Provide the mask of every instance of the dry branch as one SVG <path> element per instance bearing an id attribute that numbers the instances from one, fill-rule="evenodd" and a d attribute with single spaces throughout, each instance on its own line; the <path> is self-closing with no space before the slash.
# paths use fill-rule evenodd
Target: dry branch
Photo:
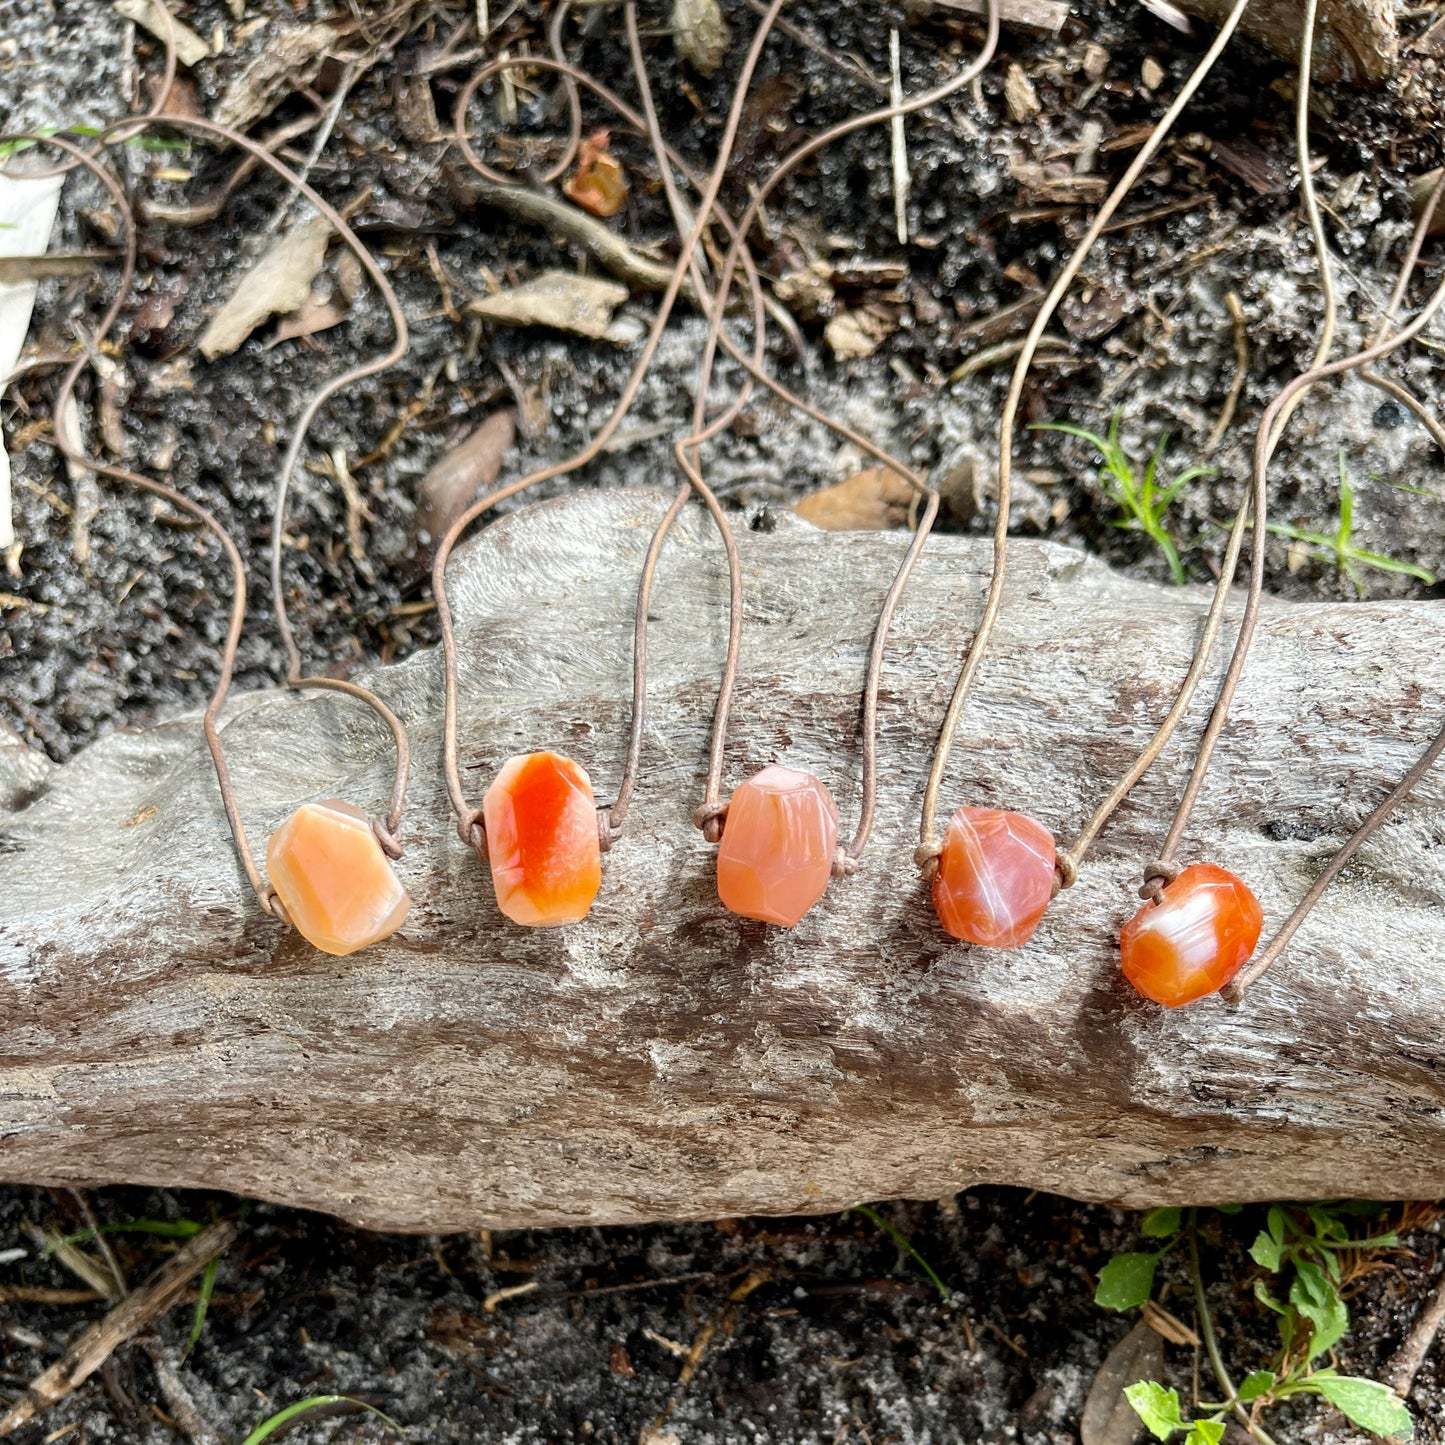
<path id="1" fill-rule="evenodd" d="M 735 919 L 716 904 L 708 849 L 692 827 L 726 628 L 720 548 L 692 514 L 666 550 L 653 610 L 649 722 L 641 787 L 590 919 L 565 931 L 518 931 L 496 914 L 485 872 L 456 839 L 438 777 L 440 665 L 428 654 L 371 676 L 410 726 L 416 758 L 401 870 L 417 902 L 400 935 L 342 961 L 317 954 L 247 903 L 194 718 L 110 736 L 43 779 L 31 753 L 0 746 L 0 823 L 1 1175 L 14 1181 L 212 1186 L 328 1210 L 374 1226 L 433 1230 L 831 1209 L 870 1197 L 936 1196 L 984 1180 L 1137 1204 L 1308 1196 L 1437 1197 L 1445 1193 L 1445 778 L 1431 777 L 1335 885 L 1284 961 L 1235 1010 L 1214 999 L 1172 1015 L 1140 1001 L 1119 981 L 1114 939 L 1186 773 L 1217 670 L 1171 749 L 1103 836 L 1098 853 L 1025 950 L 999 954 L 952 944 L 939 932 L 911 860 L 927 757 L 987 580 L 987 545 L 975 539 L 934 538 L 899 613 L 881 692 L 881 815 L 863 866 L 790 934 Z M 1445 635 L 1437 604 L 1269 605 L 1186 850 L 1245 874 L 1277 924 L 1345 833 L 1418 757 L 1445 714 Z M 1185 667 L 1206 602 L 1199 592 L 1129 581 L 1066 548 L 1016 541 L 1001 628 L 965 723 L 945 799 L 1024 807 L 1061 833 L 1073 829 L 1153 729 Z M 553 745 L 581 761 L 605 802 L 619 772 L 627 716 L 633 588 L 663 498 L 635 491 L 583 494 L 509 516 L 455 562 L 462 663 L 462 755 L 473 797 L 508 754 Z M 739 529 L 749 608 L 729 781 L 772 759 L 818 772 L 850 821 L 858 804 L 857 699 L 874 614 L 906 540 L 902 533 L 824 534 L 785 514 L 768 530 Z M 263 694 L 232 703 L 226 735 L 247 820 L 259 841 L 302 799 L 335 796 L 376 810 L 389 787 L 388 741 L 362 709 L 334 697 Z"/>

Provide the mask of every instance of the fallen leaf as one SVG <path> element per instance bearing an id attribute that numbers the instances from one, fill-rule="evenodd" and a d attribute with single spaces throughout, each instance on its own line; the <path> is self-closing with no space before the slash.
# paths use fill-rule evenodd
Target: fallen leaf
<path id="1" fill-rule="evenodd" d="M 158 0 L 113 0 L 115 10 L 125 18 L 135 22 L 164 44 L 168 33 L 165 19 L 160 14 L 161 6 Z M 176 57 L 184 65 L 190 67 L 211 54 L 210 46 L 192 29 L 172 16 L 169 31 L 173 34 Z"/>
<path id="2" fill-rule="evenodd" d="M 428 470 L 419 487 L 414 529 L 418 536 L 424 533 L 434 544 L 443 536 L 455 520 L 482 492 L 496 481 L 501 465 L 515 438 L 515 413 L 509 408 L 495 412 L 464 440 L 445 454 Z"/>
<path id="3" fill-rule="evenodd" d="M 253 266 L 243 273 L 230 298 L 212 318 L 197 344 L 207 361 L 234 351 L 267 316 L 293 312 L 307 300 L 312 283 L 321 270 L 331 233 L 330 223 L 318 214 L 294 226 L 275 241 Z"/>
<path id="4" fill-rule="evenodd" d="M 700 75 L 710 79 L 719 69 L 726 54 L 730 39 L 730 29 L 717 0 L 674 0 L 671 19 L 675 47 L 679 56 L 690 64 Z"/>
<path id="5" fill-rule="evenodd" d="M 823 320 L 832 316 L 836 309 L 836 296 L 831 280 L 831 268 L 824 262 L 813 262 L 798 269 L 789 271 L 780 277 L 773 287 L 777 299 L 803 321 Z"/>
<path id="6" fill-rule="evenodd" d="M 604 218 L 616 215 L 625 204 L 628 192 L 628 183 L 620 163 L 607 149 L 611 133 L 603 128 L 580 141 L 576 168 L 562 187 L 564 195 L 590 213 Z"/>
<path id="7" fill-rule="evenodd" d="M 802 498 L 794 507 L 796 513 L 820 529 L 830 531 L 889 530 L 906 526 L 916 491 L 890 468 L 876 467 L 858 472 L 840 483 L 821 489 Z"/>
<path id="8" fill-rule="evenodd" d="M 839 360 L 859 359 L 870 356 L 891 329 L 866 310 L 846 311 L 830 320 L 824 330 L 824 337 Z"/>
<path id="9" fill-rule="evenodd" d="M 95 273 L 103 262 L 121 259 L 115 253 L 103 251 L 67 254 L 24 256 L 0 256 L 0 286 L 8 286 L 48 278 L 81 276 Z"/>
<path id="10" fill-rule="evenodd" d="M 37 178 L 0 176 L 0 254 L 9 257 L 42 256 L 48 246 L 62 183 L 61 177 Z M 14 369 L 25 343 L 38 284 L 32 278 L 11 283 L 0 282 L 0 386 Z M 0 551 L 14 546 L 11 501 L 9 460 L 0 442 Z"/>
<path id="11" fill-rule="evenodd" d="M 1081 1445 L 1132 1445 L 1143 1430 L 1143 1423 L 1123 1394 L 1127 1387 L 1140 1381 L 1160 1378 L 1164 1369 L 1163 1342 L 1147 1322 L 1141 1320 L 1111 1349 L 1095 1376 L 1087 1396 L 1079 1424 Z"/>
<path id="12" fill-rule="evenodd" d="M 465 308 L 471 313 L 499 323 L 521 326 L 541 325 L 597 339 L 607 336 L 614 310 L 628 297 L 627 287 L 617 282 L 558 271 L 545 273 L 524 284 L 472 302 Z"/>
<path id="13" fill-rule="evenodd" d="M 299 308 L 279 321 L 274 334 L 264 348 L 268 350 L 285 341 L 314 335 L 334 327 L 348 317 L 349 308 L 345 301 L 328 296 L 320 296 L 313 290 Z"/>
<path id="14" fill-rule="evenodd" d="M 324 23 L 290 28 L 269 36 L 256 57 L 230 82 L 217 104 L 213 116 L 217 122 L 243 131 L 271 110 L 282 95 L 310 84 L 320 69 L 325 51 L 337 38 L 336 29 Z"/>

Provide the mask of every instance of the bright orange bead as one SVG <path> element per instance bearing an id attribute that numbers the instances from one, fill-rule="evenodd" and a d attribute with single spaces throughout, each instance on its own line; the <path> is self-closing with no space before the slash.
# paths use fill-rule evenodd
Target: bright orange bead
<path id="1" fill-rule="evenodd" d="M 967 807 L 959 809 L 949 821 L 932 887 L 934 907 L 947 933 L 968 942 L 1006 950 L 1020 946 L 1032 937 L 1051 899 L 1055 872 L 1055 840 L 1048 830 L 1027 815 L 988 808 Z"/>
<path id="2" fill-rule="evenodd" d="M 1146 903 L 1122 929 L 1120 941 L 1122 966 L 1126 977 L 1141 994 L 1167 1007 L 1179 1007 L 1225 986 L 1239 971 L 1257 946 L 1263 922 L 1263 910 L 1248 886 L 1235 875 L 1211 863 L 1188 866 L 1164 888 L 1157 903 Z"/>
<path id="3" fill-rule="evenodd" d="M 601 875 L 599 830 L 594 796 L 587 773 L 572 760 L 549 751 L 511 757 L 503 766 L 482 800 L 488 858 L 498 907 L 513 922 L 528 926 L 550 926 L 574 922 L 586 916 L 599 890 Z"/>
<path id="4" fill-rule="evenodd" d="M 267 848 L 267 866 L 270 882 L 298 932 L 320 951 L 342 957 L 387 937 L 403 925 L 411 902 L 363 812 L 338 800 L 303 804 L 270 837 Z"/>
<path id="5" fill-rule="evenodd" d="M 731 796 L 717 859 L 717 883 L 720 900 L 728 909 L 743 916 L 784 927 L 794 927 L 827 890 L 837 847 L 838 809 L 827 789 L 813 775 L 771 764 L 740 785 Z"/>

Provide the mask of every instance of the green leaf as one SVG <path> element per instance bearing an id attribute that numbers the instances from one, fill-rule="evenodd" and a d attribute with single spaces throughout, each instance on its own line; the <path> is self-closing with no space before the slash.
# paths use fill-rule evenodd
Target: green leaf
<path id="1" fill-rule="evenodd" d="M 1244 1206 L 1239 1204 L 1222 1204 L 1214 1207 L 1221 1213 L 1227 1215 L 1235 1215 L 1242 1212 Z"/>
<path id="2" fill-rule="evenodd" d="M 1118 1311 L 1140 1306 L 1148 1302 L 1152 1294 L 1156 1267 L 1160 1256 L 1156 1253 L 1124 1253 L 1109 1261 L 1101 1270 L 1094 1300 L 1100 1306 Z"/>
<path id="3" fill-rule="evenodd" d="M 1267 1216 L 1267 1226 L 1269 1234 L 1277 1244 L 1283 1245 L 1287 1231 L 1287 1223 L 1285 1213 L 1278 1205 L 1270 1207 Z"/>
<path id="4" fill-rule="evenodd" d="M 1226 1427 L 1223 1421 L 1205 1419 L 1194 1421 L 1183 1445 L 1218 1445 L 1223 1438 Z"/>
<path id="5" fill-rule="evenodd" d="M 1406 1406 L 1394 1392 L 1383 1384 L 1368 1379 L 1319 1374 L 1305 1382 L 1355 1423 L 1377 1435 L 1407 1441 L 1413 1438 L 1413 1420 Z"/>
<path id="6" fill-rule="evenodd" d="M 209 1261 L 204 1270 L 198 1292 L 190 1335 L 182 1355 L 183 1361 L 193 1350 L 201 1335 L 214 1289 L 217 1273 L 218 1259 L 214 1258 Z"/>
<path id="7" fill-rule="evenodd" d="M 1167 1207 L 1149 1210 L 1143 1215 L 1140 1225 L 1141 1233 L 1147 1238 L 1170 1238 L 1179 1232 L 1182 1226 L 1182 1209 L 1178 1207 Z"/>
<path id="8" fill-rule="evenodd" d="M 1241 1403 L 1248 1403 L 1267 1393 L 1275 1385 L 1277 1377 L 1274 1372 L 1267 1370 L 1258 1370 L 1252 1372 L 1245 1377 L 1238 1387 L 1237 1398 Z"/>
<path id="9" fill-rule="evenodd" d="M 375 1407 L 351 1397 L 333 1394 L 309 1397 L 283 1409 L 259 1423 L 246 1437 L 241 1445 L 258 1445 L 299 1416 L 314 1410 L 341 1405 L 353 1406 L 358 1412 L 365 1411 L 383 1421 L 399 1435 L 405 1437 L 405 1429 L 396 1421 Z"/>
<path id="10" fill-rule="evenodd" d="M 1178 1392 L 1172 1388 L 1166 1389 L 1155 1381 L 1143 1381 L 1126 1387 L 1124 1394 L 1129 1403 L 1152 1434 L 1159 1440 L 1167 1440 L 1176 1430 L 1184 1428 L 1186 1423 L 1181 1416 Z"/>
<path id="11" fill-rule="evenodd" d="M 1283 1261 L 1283 1251 L 1281 1246 L 1268 1231 L 1261 1230 L 1249 1250 L 1251 1258 L 1262 1267 L 1272 1272 L 1279 1272 Z"/>
<path id="12" fill-rule="evenodd" d="M 1312 1360 L 1333 1346 L 1345 1333 L 1350 1325 L 1348 1311 L 1333 1283 L 1319 1267 L 1309 1260 L 1296 1259 L 1296 1276 L 1290 1287 L 1289 1301 L 1312 1326 L 1307 1359 Z"/>

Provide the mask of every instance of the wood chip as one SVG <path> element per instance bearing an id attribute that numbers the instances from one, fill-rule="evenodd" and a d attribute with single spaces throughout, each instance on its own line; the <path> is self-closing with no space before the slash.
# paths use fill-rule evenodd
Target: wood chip
<path id="1" fill-rule="evenodd" d="M 877 467 L 861 471 L 835 485 L 818 490 L 800 499 L 793 510 L 813 525 L 825 531 L 891 530 L 907 526 L 910 508 L 917 494 L 905 480 L 889 468 Z"/>
<path id="2" fill-rule="evenodd" d="M 622 284 L 600 278 L 579 276 L 568 272 L 551 271 L 524 284 L 472 302 L 466 308 L 470 313 L 499 323 L 520 326 L 545 326 L 601 340 L 608 335 L 614 311 L 627 298 L 628 288 Z"/>
<path id="3" fill-rule="evenodd" d="M 222 124 L 242 131 L 268 113 L 282 96 L 310 83 L 320 69 L 326 49 L 337 39 L 337 30 L 326 24 L 313 24 L 284 29 L 268 36 L 259 54 L 229 84 L 217 104 L 212 118 Z"/>
<path id="4" fill-rule="evenodd" d="M 1146 57 L 1141 66 L 1141 82 L 1144 88 L 1149 91 L 1155 91 L 1162 85 L 1166 74 L 1163 67 L 1151 57 Z"/>
<path id="5" fill-rule="evenodd" d="M 1004 88 L 1006 101 L 1011 115 L 1015 122 L 1022 124 L 1034 120 L 1041 112 L 1042 108 L 1035 88 L 1019 64 L 1014 63 L 1009 66 L 1006 76 Z"/>
<path id="6" fill-rule="evenodd" d="M 710 79 L 720 67 L 726 55 L 731 33 L 717 0 L 674 0 L 671 22 L 677 54 L 702 76 Z"/>
<path id="7" fill-rule="evenodd" d="M 197 344 L 207 361 L 232 352 L 270 315 L 291 313 L 303 305 L 310 294 L 311 285 L 321 270 L 332 231 L 329 221 L 318 214 L 285 231 L 240 278 L 230 298 L 212 318 Z"/>
<path id="8" fill-rule="evenodd" d="M 1003 24 L 1057 33 L 1068 19 L 1070 12 L 1069 5 L 1061 0 L 1000 0 L 999 7 L 1000 19 Z M 926 0 L 932 7 L 960 11 L 973 15 L 986 15 L 988 7 L 987 0 Z"/>
<path id="9" fill-rule="evenodd" d="M 1111 1350 L 1096 1374 L 1087 1396 L 1079 1425 L 1081 1445 L 1131 1445 L 1142 1432 L 1142 1423 L 1123 1393 L 1127 1387 L 1142 1380 L 1159 1379 L 1164 1371 L 1164 1350 L 1160 1336 L 1141 1319 Z"/>
<path id="10" fill-rule="evenodd" d="M 860 309 L 843 313 L 829 321 L 824 332 L 825 339 L 839 360 L 861 359 L 872 354 L 882 340 L 893 328 L 868 311 Z"/>
<path id="11" fill-rule="evenodd" d="M 158 0 L 113 0 L 114 9 L 121 15 L 139 25 L 164 44 L 169 33 L 173 34 L 176 57 L 184 66 L 191 67 L 211 54 L 210 46 L 197 32 L 178 20 L 171 18 L 169 32 L 165 18 L 159 13 L 162 8 Z"/>
<path id="12" fill-rule="evenodd" d="M 509 408 L 493 413 L 463 441 L 442 456 L 428 471 L 419 486 L 414 526 L 417 536 L 424 534 L 433 542 L 439 541 L 455 520 L 482 492 L 496 481 L 503 461 L 515 438 L 515 412 Z"/>

